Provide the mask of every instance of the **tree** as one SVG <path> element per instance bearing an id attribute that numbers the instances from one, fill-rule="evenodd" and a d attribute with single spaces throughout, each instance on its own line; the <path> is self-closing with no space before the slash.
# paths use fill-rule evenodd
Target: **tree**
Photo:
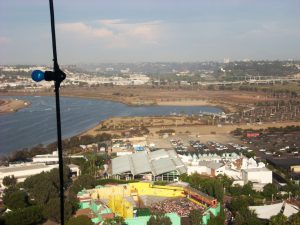
<path id="1" fill-rule="evenodd" d="M 46 204 L 45 206 L 44 204 L 43 211 L 44 217 L 56 222 L 60 222 L 60 199 L 58 198 L 51 198 Z M 65 220 L 69 220 L 67 219 L 70 218 L 72 214 L 72 208 L 71 204 L 67 201 L 65 201 L 64 208 L 64 212 Z"/>
<path id="2" fill-rule="evenodd" d="M 232 198 L 231 203 L 230 201 L 229 207 L 230 211 L 232 211 L 234 213 L 238 211 L 245 210 L 247 210 L 249 205 L 247 197 L 235 197 L 237 198 Z"/>
<path id="3" fill-rule="evenodd" d="M 80 191 L 84 189 L 87 189 L 94 188 L 96 184 L 96 180 L 93 176 L 89 175 L 80 175 L 77 180 L 72 184 L 71 189 L 73 192 L 77 194 Z"/>
<path id="4" fill-rule="evenodd" d="M 14 191 L 6 191 L 4 196 L 3 199 L 4 204 L 10 209 L 12 210 L 17 209 L 24 208 L 28 206 L 28 197 L 26 192 L 20 190 L 16 190 Z"/>
<path id="5" fill-rule="evenodd" d="M 17 180 L 13 175 L 11 176 L 5 176 L 3 179 L 3 185 L 7 187 L 16 185 L 17 181 Z"/>
<path id="6" fill-rule="evenodd" d="M 59 196 L 59 182 L 60 184 L 58 169 L 55 168 L 49 172 L 43 172 L 39 174 L 32 176 L 28 178 L 24 181 L 24 188 L 35 201 L 36 203 L 44 205 L 45 204 L 51 199 Z M 64 184 L 66 189 L 69 183 L 68 180 L 69 178 L 70 170 L 68 167 L 64 167 Z"/>
<path id="7" fill-rule="evenodd" d="M 288 221 L 288 218 L 284 215 L 281 213 L 280 213 L 276 215 L 271 217 L 270 220 L 269 225 L 286 225 Z"/>
<path id="8" fill-rule="evenodd" d="M 172 225 L 172 223 L 169 217 L 168 217 L 163 214 L 159 214 L 157 215 L 152 215 L 147 223 L 147 225 Z"/>
<path id="9" fill-rule="evenodd" d="M 275 185 L 270 183 L 268 184 L 263 187 L 263 193 L 262 191 L 263 196 L 269 199 L 271 199 L 273 195 L 275 195 L 277 193 L 277 189 Z"/>
<path id="10" fill-rule="evenodd" d="M 237 212 L 235 218 L 235 225 L 262 225 L 262 222 L 258 219 L 256 214 L 255 212 L 250 210 L 247 208 L 245 209 L 243 209 Z"/>
<path id="11" fill-rule="evenodd" d="M 22 208 L 24 209 L 19 209 L 6 213 L 3 217 L 6 225 L 27 225 L 38 224 L 42 222 L 43 218 L 41 211 L 42 211 L 40 207 L 36 206 L 30 206 L 32 207 Z"/>
<path id="12" fill-rule="evenodd" d="M 192 225 L 201 225 L 202 223 L 202 215 L 200 211 L 198 210 L 193 210 L 190 212 L 189 219 L 190 217 L 190 221 Z"/>
<path id="13" fill-rule="evenodd" d="M 34 200 L 37 204 L 41 204 L 43 205 L 45 204 L 51 199 L 59 196 L 57 188 L 56 188 L 50 180 L 45 177 L 47 176 L 37 176 L 34 182 L 33 181 L 33 186 L 27 189 L 27 190 L 30 195 Z M 26 181 L 28 180 L 26 179 L 24 186 L 28 185 L 27 184 Z"/>
<path id="14" fill-rule="evenodd" d="M 293 214 L 289 219 L 289 224 L 292 225 L 299 225 L 300 223 L 300 212 L 296 213 L 298 214 Z"/>
<path id="15" fill-rule="evenodd" d="M 93 223 L 89 218 L 89 217 L 85 215 L 81 215 L 76 217 L 71 217 L 67 223 L 66 225 L 93 225 Z"/>

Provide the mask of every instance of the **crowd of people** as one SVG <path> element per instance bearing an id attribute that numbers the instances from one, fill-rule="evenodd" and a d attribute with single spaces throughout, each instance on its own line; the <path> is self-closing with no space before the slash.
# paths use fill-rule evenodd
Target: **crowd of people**
<path id="1" fill-rule="evenodd" d="M 172 213 L 170 212 L 176 213 L 180 216 L 185 217 L 189 215 L 192 210 L 199 210 L 204 211 L 204 208 L 197 204 L 192 202 L 185 198 L 178 198 L 174 199 L 168 199 L 158 203 L 151 205 L 151 210 L 154 212 Z"/>

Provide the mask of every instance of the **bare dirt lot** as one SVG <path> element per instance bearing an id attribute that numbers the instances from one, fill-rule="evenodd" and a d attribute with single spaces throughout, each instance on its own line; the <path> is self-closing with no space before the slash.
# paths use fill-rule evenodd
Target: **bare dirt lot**
<path id="1" fill-rule="evenodd" d="M 230 134 L 230 133 L 237 128 L 248 129 L 261 129 L 269 127 L 282 127 L 294 125 L 300 125 L 300 122 L 288 122 L 264 123 L 260 124 L 258 123 L 234 125 L 224 125 L 220 126 L 214 125 L 205 125 L 200 122 L 187 119 L 188 117 L 171 116 L 155 117 L 147 116 L 149 117 L 127 117 L 123 118 L 121 117 L 111 118 L 103 122 L 91 129 L 81 134 L 82 135 L 95 135 L 103 133 L 109 133 L 121 135 L 131 130 L 137 130 L 141 127 L 146 127 L 149 132 L 147 135 L 147 143 L 153 143 L 157 146 L 165 148 L 170 148 L 170 139 L 174 139 L 179 138 L 186 143 L 190 140 L 200 140 L 201 142 L 214 141 L 225 144 L 229 142 L 240 143 L 241 141 Z M 169 135 L 162 135 L 161 130 L 170 130 Z"/>

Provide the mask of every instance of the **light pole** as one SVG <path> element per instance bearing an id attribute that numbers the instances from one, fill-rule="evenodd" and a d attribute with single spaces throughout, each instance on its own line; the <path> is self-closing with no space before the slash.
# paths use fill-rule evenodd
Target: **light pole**
<path id="1" fill-rule="evenodd" d="M 32 71 L 32 79 L 37 82 L 44 80 L 49 81 L 54 81 L 55 90 L 56 108 L 57 135 L 57 143 L 59 162 L 59 174 L 60 184 L 59 188 L 60 200 L 60 213 L 61 225 L 64 225 L 64 191 L 63 168 L 63 159 L 61 131 L 61 127 L 60 106 L 60 98 L 59 91 L 61 82 L 67 77 L 64 72 L 60 70 L 57 59 L 56 42 L 55 28 L 54 13 L 53 0 L 49 0 L 50 13 L 51 25 L 52 45 L 53 55 L 53 61 L 54 65 L 53 67 L 53 71 L 47 71 L 43 72 L 39 70 Z"/>

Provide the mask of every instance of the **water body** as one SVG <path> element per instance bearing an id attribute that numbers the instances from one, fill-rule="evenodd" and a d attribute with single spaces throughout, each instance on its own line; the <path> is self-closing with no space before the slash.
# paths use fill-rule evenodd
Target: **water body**
<path id="1" fill-rule="evenodd" d="M 56 141 L 57 136 L 56 129 L 55 98 L 51 97 L 25 96 L 10 97 L 8 96 L 4 98 L 16 98 L 31 102 L 30 106 L 22 109 L 15 113 L 0 115 L 0 154 L 8 153 L 20 149 L 33 147 L 38 144 L 47 144 Z M 189 114 L 197 114 L 201 112 L 218 113 L 223 111 L 215 107 L 195 106 L 128 106 L 124 104 L 110 101 L 85 99 L 66 97 L 61 97 L 61 102 L 62 136 L 65 138 L 76 135 L 96 125 L 100 122 L 110 117 L 119 116 L 136 116 L 159 115 L 168 115 L 171 113 L 179 113 L 183 112 Z"/>

